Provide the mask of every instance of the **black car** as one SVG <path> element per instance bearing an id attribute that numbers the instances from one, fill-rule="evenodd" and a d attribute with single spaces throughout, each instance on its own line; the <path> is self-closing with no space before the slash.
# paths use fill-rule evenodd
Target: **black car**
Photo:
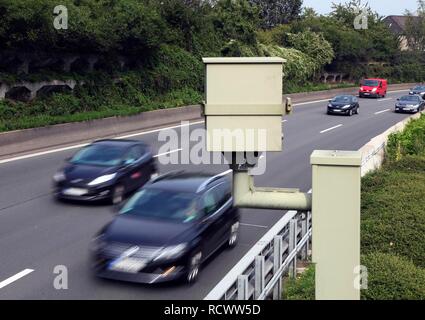
<path id="1" fill-rule="evenodd" d="M 111 139 L 112 140 L 99 140 L 81 149 L 71 158 L 67 160 L 67 164 L 54 175 L 54 193 L 57 198 L 62 199 L 91 201 L 108 200 L 115 204 L 121 202 L 125 196 L 127 194 L 138 189 L 157 174 L 156 164 L 149 146 L 139 141 Z"/>
<path id="2" fill-rule="evenodd" d="M 238 239 L 239 225 L 239 211 L 233 205 L 230 180 L 222 175 L 213 175 L 198 173 L 172 172 L 153 180 L 138 191 L 122 208 L 112 222 L 105 226 L 94 239 L 92 250 L 95 272 L 98 277 L 142 283 L 156 283 L 174 280 L 183 280 L 189 283 L 196 281 L 202 263 L 224 245 L 234 247 Z"/>
<path id="3" fill-rule="evenodd" d="M 410 90 L 409 94 L 412 95 L 419 95 L 423 98 L 425 98 L 425 86 L 423 85 L 419 85 L 415 87 Z"/>
<path id="4" fill-rule="evenodd" d="M 354 114 L 358 114 L 359 112 L 359 103 L 357 97 L 356 97 L 352 95 L 340 95 L 335 97 L 331 100 L 329 100 L 329 103 L 327 107 L 327 114 L 341 114 L 351 116 Z"/>
<path id="5" fill-rule="evenodd" d="M 395 112 L 404 112 L 415 113 L 424 110 L 425 106 L 425 102 L 420 95 L 407 95 L 405 96 L 401 96 L 403 97 L 397 99 L 397 101 L 395 105 Z"/>

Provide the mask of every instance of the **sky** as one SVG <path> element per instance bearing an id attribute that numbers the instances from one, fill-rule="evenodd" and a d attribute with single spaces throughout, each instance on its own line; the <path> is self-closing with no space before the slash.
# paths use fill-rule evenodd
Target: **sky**
<path id="1" fill-rule="evenodd" d="M 368 3 L 370 7 L 380 15 L 382 16 L 393 15 L 403 15 L 406 9 L 410 10 L 411 12 L 415 12 L 417 8 L 417 0 L 362 0 L 362 4 Z M 341 3 L 350 2 L 347 0 L 303 0 L 303 7 L 311 7 L 315 9 L 315 11 L 321 14 L 328 14 L 331 10 L 332 3 Z"/>

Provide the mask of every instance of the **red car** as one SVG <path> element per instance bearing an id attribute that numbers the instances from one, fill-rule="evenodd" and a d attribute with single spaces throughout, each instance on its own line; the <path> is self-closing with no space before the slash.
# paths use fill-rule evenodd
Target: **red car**
<path id="1" fill-rule="evenodd" d="M 364 79 L 361 83 L 361 85 L 359 91 L 359 97 L 363 98 L 364 97 L 370 97 L 381 98 L 386 96 L 388 83 L 387 85 L 387 80 L 383 79 Z"/>

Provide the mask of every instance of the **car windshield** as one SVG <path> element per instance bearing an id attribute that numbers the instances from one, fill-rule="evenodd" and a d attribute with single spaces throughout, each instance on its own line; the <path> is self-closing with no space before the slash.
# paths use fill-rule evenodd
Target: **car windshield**
<path id="1" fill-rule="evenodd" d="M 417 91 L 425 91 L 425 86 L 417 86 L 412 90 Z"/>
<path id="2" fill-rule="evenodd" d="M 76 164 L 80 164 L 100 166 L 115 166 L 121 163 L 124 151 L 123 147 L 115 146 L 111 146 L 99 144 L 94 144 L 83 149 L 78 152 L 70 161 L 71 163 Z"/>
<path id="3" fill-rule="evenodd" d="M 331 102 L 340 103 L 351 103 L 352 99 L 350 96 L 337 96 L 331 100 L 333 101 Z"/>
<path id="4" fill-rule="evenodd" d="M 197 219 L 201 216 L 197 208 L 197 198 L 191 193 L 180 192 L 165 190 L 146 188 L 148 189 L 143 189 L 134 195 L 127 203 L 120 212 L 120 214 L 131 215 L 141 217 L 160 219 L 177 222 L 188 223 Z"/>
<path id="5" fill-rule="evenodd" d="M 407 101 L 418 102 L 419 100 L 419 98 L 415 96 L 404 96 L 400 98 L 400 101 Z"/>
<path id="6" fill-rule="evenodd" d="M 364 86 L 370 86 L 375 87 L 379 85 L 379 81 L 375 80 L 364 80 L 362 84 Z"/>

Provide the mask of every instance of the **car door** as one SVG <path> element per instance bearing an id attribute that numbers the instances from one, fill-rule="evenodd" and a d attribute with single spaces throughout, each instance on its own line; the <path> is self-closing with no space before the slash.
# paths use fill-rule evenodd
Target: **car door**
<path id="1" fill-rule="evenodd" d="M 143 185 L 146 181 L 146 174 L 143 169 L 143 148 L 137 145 L 130 148 L 126 154 L 124 158 L 124 169 L 123 167 L 124 174 L 124 178 L 128 192 L 129 191 L 136 189 Z"/>
<path id="2" fill-rule="evenodd" d="M 219 207 L 217 192 L 215 192 L 215 186 L 213 188 L 204 193 L 204 194 L 201 198 L 201 210 L 203 211 L 202 226 L 203 229 L 202 234 L 203 248 L 204 252 L 204 256 L 209 256 L 218 249 L 221 243 L 223 236 L 223 230 L 225 230 L 225 217 L 223 208 Z"/>

